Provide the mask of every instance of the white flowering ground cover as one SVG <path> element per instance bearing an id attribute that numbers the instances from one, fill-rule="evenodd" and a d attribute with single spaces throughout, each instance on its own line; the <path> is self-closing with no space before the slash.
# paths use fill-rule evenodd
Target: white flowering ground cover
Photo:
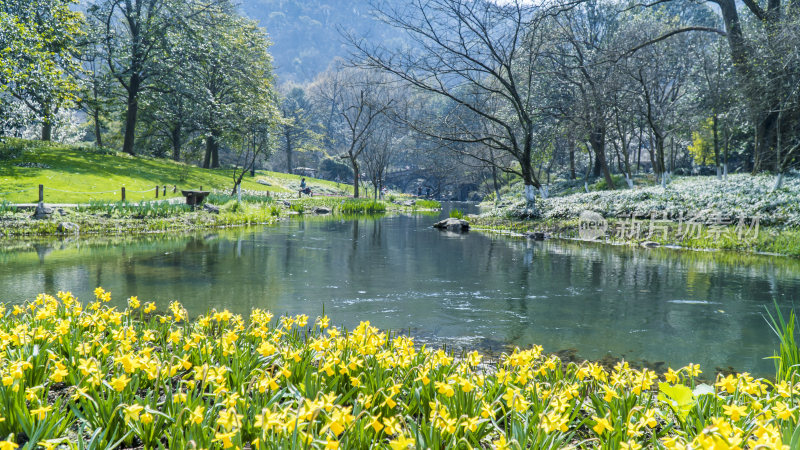
<path id="1" fill-rule="evenodd" d="M 800 227 L 800 177 L 795 175 L 786 177 L 781 188 L 773 191 L 775 176 L 736 174 L 728 176 L 727 180 L 719 180 L 714 176 L 677 178 L 665 188 L 654 186 L 642 188 L 582 193 L 544 199 L 540 197 L 536 198 L 537 217 L 544 219 L 575 219 L 585 210 L 595 211 L 608 218 L 629 216 L 648 217 L 653 213 L 662 214 L 666 213 L 673 217 L 683 214 L 691 215 L 704 210 L 709 214 L 720 214 L 736 218 L 742 216 L 750 218 L 758 217 L 762 225 L 782 227 Z M 520 194 L 503 207 L 493 209 L 485 213 L 484 217 L 523 217 L 526 204 Z"/>

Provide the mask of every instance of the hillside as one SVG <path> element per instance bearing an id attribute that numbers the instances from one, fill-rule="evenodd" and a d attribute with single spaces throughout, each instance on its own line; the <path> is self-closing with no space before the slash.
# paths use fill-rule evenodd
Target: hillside
<path id="1" fill-rule="evenodd" d="M 45 202 L 50 203 L 82 203 L 101 200 L 108 201 L 119 201 L 121 186 L 126 187 L 126 199 L 130 201 L 150 200 L 155 198 L 155 186 L 168 185 L 167 196 L 180 195 L 180 189 L 229 190 L 233 187 L 232 171 L 228 169 L 209 170 L 167 160 L 127 156 L 120 153 L 98 153 L 91 147 L 55 144 L 6 138 L 0 146 L 0 202 L 23 203 L 35 202 L 38 198 L 38 184 L 45 185 Z M 272 172 L 258 171 L 255 178 L 246 176 L 243 181 L 243 189 L 289 195 L 293 194 L 300 182 L 300 176 Z M 333 193 L 346 193 L 350 187 L 323 180 L 307 179 L 313 191 Z M 177 185 L 178 192 L 173 194 L 171 187 Z M 269 186 L 258 183 L 259 179 L 268 182 Z"/>
<path id="2" fill-rule="evenodd" d="M 348 53 L 339 30 L 344 30 L 360 36 L 367 36 L 385 43 L 402 39 L 402 35 L 392 28 L 373 19 L 372 14 L 373 8 L 368 0 L 243 0 L 241 4 L 242 12 L 247 16 L 258 21 L 267 31 L 272 42 L 270 49 L 280 81 L 306 82 L 325 69 L 335 57 L 346 57 Z"/>

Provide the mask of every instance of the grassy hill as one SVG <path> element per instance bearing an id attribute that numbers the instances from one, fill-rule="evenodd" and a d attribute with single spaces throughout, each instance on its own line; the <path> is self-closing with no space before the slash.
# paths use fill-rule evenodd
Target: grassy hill
<path id="1" fill-rule="evenodd" d="M 38 200 L 38 184 L 45 185 L 44 197 L 46 203 L 85 203 L 91 201 L 120 201 L 121 186 L 126 188 L 126 199 L 130 201 L 150 200 L 155 198 L 155 186 L 168 185 L 167 197 L 179 196 L 181 189 L 228 190 L 233 187 L 232 169 L 209 170 L 167 160 L 131 156 L 124 154 L 98 151 L 92 147 L 60 144 L 5 138 L 0 146 L 0 202 L 21 203 L 30 203 Z M 300 183 L 300 176 L 258 170 L 255 177 L 246 176 L 243 181 L 243 189 L 253 191 L 267 191 L 289 195 L 295 192 Z M 307 178 L 307 182 L 315 192 L 346 195 L 352 192 L 351 187 L 323 180 Z M 269 186 L 258 183 L 259 179 L 268 182 Z M 177 186 L 177 193 L 172 193 L 172 185 Z"/>

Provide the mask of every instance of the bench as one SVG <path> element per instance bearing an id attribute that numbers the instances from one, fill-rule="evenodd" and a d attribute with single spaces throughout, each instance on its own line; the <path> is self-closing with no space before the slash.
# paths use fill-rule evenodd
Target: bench
<path id="1" fill-rule="evenodd" d="M 181 190 L 181 194 L 186 198 L 186 204 L 194 207 L 203 203 L 203 202 L 210 192 L 208 191 Z"/>

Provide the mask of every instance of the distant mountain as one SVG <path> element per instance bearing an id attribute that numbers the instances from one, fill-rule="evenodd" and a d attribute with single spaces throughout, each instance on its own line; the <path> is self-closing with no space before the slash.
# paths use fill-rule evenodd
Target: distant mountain
<path id="1" fill-rule="evenodd" d="M 303 82 L 312 80 L 317 74 L 325 70 L 334 57 L 345 57 L 349 54 L 339 29 L 385 42 L 402 38 L 395 29 L 373 19 L 372 14 L 373 9 L 366 0 L 241 0 L 241 10 L 247 16 L 258 21 L 267 31 L 273 43 L 271 49 L 279 82 L 290 81 Z"/>

